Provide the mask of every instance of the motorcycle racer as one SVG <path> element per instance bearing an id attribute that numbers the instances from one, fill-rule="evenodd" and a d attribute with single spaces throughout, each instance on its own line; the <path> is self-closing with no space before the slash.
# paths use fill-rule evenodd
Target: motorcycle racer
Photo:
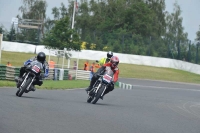
<path id="1" fill-rule="evenodd" d="M 113 80 L 104 93 L 104 95 L 108 93 L 109 93 L 109 92 L 114 90 L 114 85 L 118 80 L 119 70 L 118 66 L 119 62 L 119 58 L 116 56 L 112 56 L 110 60 L 111 61 L 105 64 L 100 68 L 99 68 L 97 72 L 95 73 L 94 74 L 92 78 L 89 86 L 86 90 L 88 93 L 93 87 L 93 86 L 98 79 L 100 74 L 104 73 L 104 72 L 106 68 L 106 67 L 110 67 L 114 74 L 113 79 Z M 102 98 L 103 100 L 103 97 Z"/>

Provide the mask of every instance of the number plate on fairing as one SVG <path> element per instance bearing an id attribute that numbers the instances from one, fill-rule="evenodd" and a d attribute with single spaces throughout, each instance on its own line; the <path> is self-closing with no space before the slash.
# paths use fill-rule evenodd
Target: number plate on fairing
<path id="1" fill-rule="evenodd" d="M 110 75 L 106 74 L 103 76 L 103 80 L 109 83 L 111 82 L 112 78 Z"/>
<path id="2" fill-rule="evenodd" d="M 35 64 L 32 68 L 33 71 L 37 73 L 41 72 L 40 71 L 40 67 L 36 65 Z"/>

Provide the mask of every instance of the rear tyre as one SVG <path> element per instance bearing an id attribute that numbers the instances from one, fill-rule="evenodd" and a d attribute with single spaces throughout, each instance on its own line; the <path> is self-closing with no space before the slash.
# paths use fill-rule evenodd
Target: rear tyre
<path id="1" fill-rule="evenodd" d="M 22 85 L 21 89 L 19 89 L 18 97 L 21 97 L 26 90 L 26 89 L 31 82 L 32 79 L 31 78 L 27 78 L 27 80 L 23 86 Z"/>
<path id="2" fill-rule="evenodd" d="M 93 101 L 92 100 L 92 104 L 96 104 L 96 103 L 99 99 L 101 96 L 101 95 L 103 92 L 105 88 L 105 86 L 103 84 L 98 91 Z"/>

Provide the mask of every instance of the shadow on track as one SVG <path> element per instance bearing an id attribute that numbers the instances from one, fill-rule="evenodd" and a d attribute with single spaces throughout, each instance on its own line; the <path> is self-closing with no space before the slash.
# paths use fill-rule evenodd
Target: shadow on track
<path id="1" fill-rule="evenodd" d="M 36 99 L 49 100 L 49 99 L 44 98 L 40 97 L 36 97 L 28 96 L 23 96 L 20 98 L 27 98 Z"/>
<path id="2" fill-rule="evenodd" d="M 22 98 L 32 99 L 45 100 L 52 100 L 54 99 L 40 97 L 26 96 L 18 97 L 15 95 L 11 95 L 9 96 L 13 96 L 17 98 L 21 98 L 24 99 Z"/>

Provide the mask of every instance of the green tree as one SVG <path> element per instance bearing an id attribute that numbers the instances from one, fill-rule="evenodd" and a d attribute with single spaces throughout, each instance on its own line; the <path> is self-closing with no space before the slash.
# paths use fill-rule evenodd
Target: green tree
<path id="1" fill-rule="evenodd" d="M 52 13 L 54 16 L 54 20 L 59 20 L 60 19 L 60 15 L 59 8 L 55 7 L 53 8 L 52 9 Z"/>
<path id="2" fill-rule="evenodd" d="M 0 26 L 0 34 L 3 34 L 5 31 L 3 26 Z"/>
<path id="3" fill-rule="evenodd" d="M 79 35 L 75 33 L 76 32 L 69 27 L 70 20 L 69 22 L 69 17 L 66 16 L 66 17 L 59 20 L 55 22 L 55 26 L 51 29 L 49 33 L 46 33 L 43 39 L 43 40 L 42 44 L 46 46 L 47 48 L 51 48 L 63 50 L 65 48 L 75 50 L 80 50 L 81 42 L 79 38 Z"/>
<path id="4" fill-rule="evenodd" d="M 195 40 L 199 42 L 200 42 L 200 27 L 199 25 L 199 29 L 196 33 L 196 39 Z"/>
<path id="5" fill-rule="evenodd" d="M 45 29 L 45 32 L 48 32 L 53 28 L 54 24 L 54 20 L 52 20 L 48 17 L 45 21 L 44 25 Z"/>
<path id="6" fill-rule="evenodd" d="M 40 0 L 22 0 L 23 4 L 23 5 L 19 7 L 19 12 L 20 10 L 22 14 L 22 18 L 25 19 L 34 19 L 39 20 L 37 19 L 44 20 L 46 17 L 46 11 L 47 5 L 46 1 Z"/>
<path id="7" fill-rule="evenodd" d="M 22 0 L 22 6 L 19 7 L 19 10 L 22 14 L 22 16 L 18 15 L 16 16 L 18 17 L 20 22 L 24 19 L 31 19 L 33 21 L 38 20 L 42 20 L 44 23 L 44 21 L 46 18 L 46 11 L 47 5 L 46 1 L 42 0 Z M 38 33 L 41 33 L 38 30 L 39 29 L 19 29 L 17 35 L 18 39 L 26 40 L 27 41 L 32 43 L 34 42 L 38 42 L 39 38 L 40 38 Z M 40 28 L 42 35 L 44 35 L 44 25 L 42 24 Z M 38 25 L 35 23 L 31 23 L 28 25 Z"/>
<path id="8" fill-rule="evenodd" d="M 64 18 L 68 13 L 67 14 L 67 9 L 64 4 L 65 3 L 61 3 L 61 7 L 60 8 L 59 7 L 60 11 L 61 18 Z"/>
<path id="9" fill-rule="evenodd" d="M 177 59 L 182 59 L 181 54 L 181 52 L 186 52 L 187 51 L 183 51 L 185 46 L 187 39 L 187 33 L 184 33 L 184 27 L 182 26 L 182 22 L 183 18 L 181 16 L 181 11 L 180 7 L 176 2 L 174 5 L 174 12 L 170 14 L 167 15 L 166 20 L 167 24 L 165 40 L 167 40 L 168 45 L 170 45 L 170 51 L 175 51 L 175 55 L 177 56 Z M 185 53 L 183 53 L 184 56 Z"/>
<path id="10" fill-rule="evenodd" d="M 152 31 L 152 35 L 150 36 L 154 37 L 157 36 L 155 37 L 159 37 L 163 35 L 164 35 L 166 26 L 165 15 L 166 17 L 165 4 L 165 0 L 148 0 L 145 2 L 149 5 L 148 6 L 150 9 L 155 15 L 150 16 L 153 17 Z"/>
<path id="11" fill-rule="evenodd" d="M 11 41 L 16 40 L 16 32 L 14 28 L 12 27 L 11 26 L 10 33 L 9 31 L 6 35 L 8 39 L 8 41 Z"/>
<path id="12" fill-rule="evenodd" d="M 61 7 L 59 8 L 56 7 L 52 8 L 52 13 L 54 17 L 54 19 L 52 20 L 48 17 L 45 21 L 44 25 L 45 29 L 45 32 L 49 32 L 53 27 L 55 25 L 55 21 L 60 20 L 58 19 L 63 18 L 68 15 L 67 9 L 64 4 L 65 3 L 61 3 Z"/>
<path id="13" fill-rule="evenodd" d="M 8 35 L 7 31 L 3 25 L 1 25 L 0 28 L 0 34 L 3 34 L 3 40 L 5 41 L 9 40 L 7 38 L 7 33 Z"/>

